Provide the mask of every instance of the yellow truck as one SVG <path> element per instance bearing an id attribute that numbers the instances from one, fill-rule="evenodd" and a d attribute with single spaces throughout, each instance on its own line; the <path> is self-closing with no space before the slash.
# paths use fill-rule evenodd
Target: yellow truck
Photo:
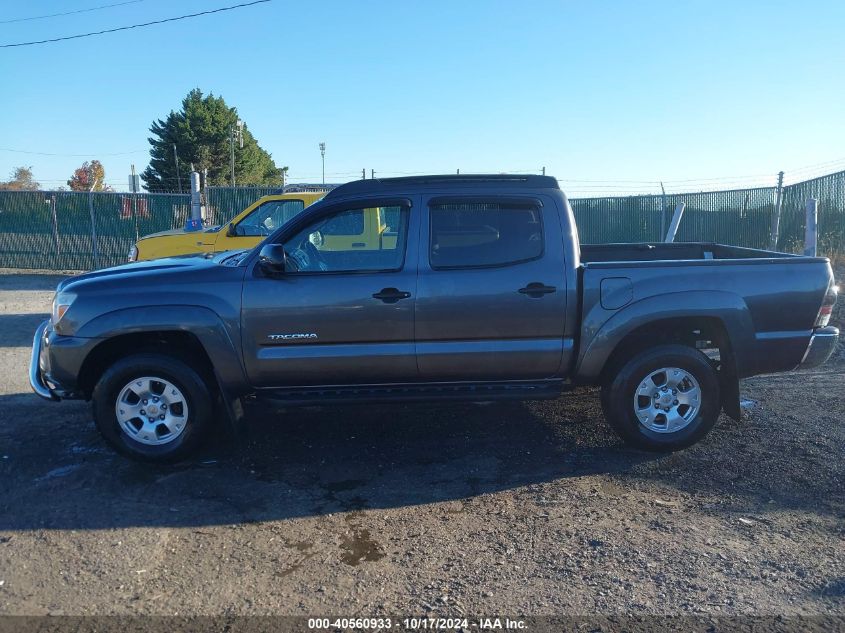
<path id="1" fill-rule="evenodd" d="M 251 205 L 225 225 L 194 231 L 177 229 L 151 234 L 140 238 L 130 250 L 128 258 L 130 262 L 194 253 L 211 252 L 248 248 L 255 246 L 264 238 L 307 207 L 323 197 L 326 192 L 322 191 L 292 192 L 264 196 Z"/>

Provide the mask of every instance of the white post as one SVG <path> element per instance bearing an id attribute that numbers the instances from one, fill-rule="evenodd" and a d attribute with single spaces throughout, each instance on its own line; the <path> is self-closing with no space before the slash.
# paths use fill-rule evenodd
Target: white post
<path id="1" fill-rule="evenodd" d="M 817 255 L 818 211 L 818 199 L 814 198 L 808 198 L 806 202 L 806 215 L 805 234 L 804 255 L 814 257 Z"/>
<path id="2" fill-rule="evenodd" d="M 196 220 L 202 220 L 202 215 L 200 189 L 200 177 L 198 171 L 192 171 L 190 175 L 191 193 L 191 219 Z"/>
<path id="3" fill-rule="evenodd" d="M 670 226 L 665 238 L 665 243 L 673 243 L 685 208 L 685 202 L 681 202 L 676 205 Z"/>
<path id="4" fill-rule="evenodd" d="M 776 192 L 775 209 L 772 217 L 771 224 L 769 250 L 773 251 L 777 250 L 777 246 L 779 238 L 779 226 L 782 212 L 783 192 L 783 184 L 784 172 L 780 171 L 778 175 L 778 182 Z"/>

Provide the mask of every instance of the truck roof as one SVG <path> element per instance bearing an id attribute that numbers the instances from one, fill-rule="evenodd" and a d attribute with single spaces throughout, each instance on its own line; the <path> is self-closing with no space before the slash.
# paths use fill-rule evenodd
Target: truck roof
<path id="1" fill-rule="evenodd" d="M 560 189 L 557 180 L 550 176 L 515 174 L 475 174 L 459 175 L 452 174 L 448 175 L 433 175 L 387 178 L 378 178 L 354 181 L 338 186 L 325 195 L 325 199 L 339 198 L 344 196 L 365 193 L 377 194 L 394 192 L 398 189 L 430 186 L 441 187 L 445 185 L 451 188 L 474 188 L 481 184 L 499 190 L 523 190 L 535 191 L 539 189 Z"/>

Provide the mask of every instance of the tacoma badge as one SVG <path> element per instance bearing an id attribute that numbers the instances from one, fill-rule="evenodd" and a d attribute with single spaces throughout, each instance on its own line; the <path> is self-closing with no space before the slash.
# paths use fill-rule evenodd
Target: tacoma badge
<path id="1" fill-rule="evenodd" d="M 292 333 L 288 334 L 271 334 L 267 337 L 272 340 L 283 340 L 306 339 L 317 339 L 318 337 L 316 333 Z"/>

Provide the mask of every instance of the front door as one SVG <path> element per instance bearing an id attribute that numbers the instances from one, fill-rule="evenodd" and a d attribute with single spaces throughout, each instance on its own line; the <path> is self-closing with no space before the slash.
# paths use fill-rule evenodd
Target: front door
<path id="1" fill-rule="evenodd" d="M 566 309 L 566 285 L 560 222 L 554 201 L 524 198 L 484 197 L 432 198 L 427 201 L 419 251 L 419 275 L 415 325 L 419 371 L 422 380 L 445 381 L 522 380 L 552 378 L 559 375 L 564 347 L 564 329 Z"/>
<path id="2" fill-rule="evenodd" d="M 246 276 L 243 293 L 242 322 L 244 356 L 250 381 L 255 387 L 272 387 L 322 385 L 356 385 L 415 381 L 418 377 L 414 350 L 413 323 L 416 294 L 416 239 L 418 222 L 409 204 L 395 204 L 379 207 L 368 201 L 366 208 L 349 204 L 320 215 L 284 241 L 288 264 L 286 273 L 273 277 L 265 276 L 258 267 Z M 378 248 L 360 249 L 353 240 L 342 240 L 342 236 L 360 233 L 359 229 L 385 213 L 393 219 L 393 226 L 384 226 Z"/>

